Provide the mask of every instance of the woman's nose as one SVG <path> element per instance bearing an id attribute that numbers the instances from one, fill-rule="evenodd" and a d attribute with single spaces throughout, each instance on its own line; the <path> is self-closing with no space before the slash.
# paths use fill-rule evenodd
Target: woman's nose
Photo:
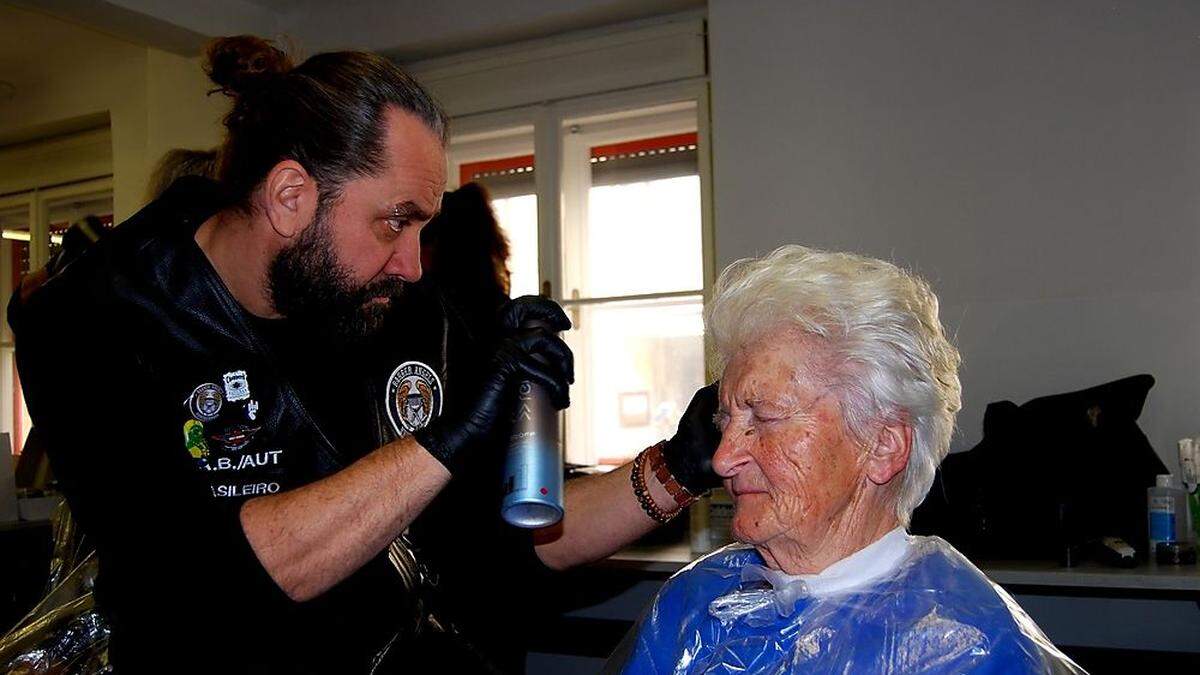
<path id="1" fill-rule="evenodd" d="M 737 429 L 735 424 L 728 424 L 722 434 L 721 441 L 712 459 L 713 468 L 716 473 L 724 478 L 730 478 L 737 474 L 751 459 L 745 448 L 748 438 L 743 430 Z"/>

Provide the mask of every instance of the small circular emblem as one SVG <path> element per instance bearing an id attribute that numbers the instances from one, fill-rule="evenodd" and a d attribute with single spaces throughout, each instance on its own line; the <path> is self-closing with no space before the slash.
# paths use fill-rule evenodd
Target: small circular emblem
<path id="1" fill-rule="evenodd" d="M 435 371 L 424 363 L 416 361 L 408 361 L 401 364 L 392 372 L 387 381 L 385 406 L 390 420 L 397 434 L 404 436 L 424 427 L 442 412 L 443 393 L 440 379 Z"/>
<path id="2" fill-rule="evenodd" d="M 216 419 L 220 412 L 224 401 L 220 387 L 212 382 L 197 386 L 189 398 L 189 407 L 193 417 L 202 422 L 208 422 Z"/>

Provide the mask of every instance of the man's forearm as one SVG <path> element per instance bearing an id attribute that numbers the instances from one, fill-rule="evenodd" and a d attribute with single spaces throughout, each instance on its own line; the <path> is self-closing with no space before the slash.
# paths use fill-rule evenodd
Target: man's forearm
<path id="1" fill-rule="evenodd" d="M 447 483 L 451 474 L 410 436 L 379 448 L 338 473 L 306 486 L 280 494 L 256 498 L 245 503 L 240 513 L 242 527 L 255 553 L 273 579 L 293 600 L 302 601 L 315 597 L 350 575 L 383 549 L 409 525 Z"/>
<path id="2" fill-rule="evenodd" d="M 634 465 L 630 462 L 608 473 L 571 480 L 566 485 L 564 501 L 564 518 L 558 525 L 535 532 L 536 551 L 542 562 L 553 569 L 563 569 L 607 557 L 654 529 L 658 524 L 643 511 L 632 489 L 630 477 Z M 668 514 L 678 510 L 669 493 L 651 476 L 647 476 L 647 486 L 655 503 Z"/>

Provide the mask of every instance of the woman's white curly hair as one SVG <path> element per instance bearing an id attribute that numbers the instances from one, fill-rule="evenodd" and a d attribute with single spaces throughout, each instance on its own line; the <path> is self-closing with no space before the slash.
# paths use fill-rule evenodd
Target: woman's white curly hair
<path id="1" fill-rule="evenodd" d="M 961 409 L 961 385 L 957 374 L 961 356 L 947 338 L 938 316 L 938 300 L 925 280 L 885 261 L 852 254 L 822 251 L 789 244 L 761 258 L 739 260 L 722 271 L 704 317 L 717 372 L 722 373 L 734 353 L 770 332 L 791 328 L 822 338 L 833 356 L 827 376 L 837 388 L 847 430 L 863 444 L 883 422 L 905 419 L 913 428 L 913 443 L 895 511 L 905 525 L 932 485 L 937 466 L 947 454 L 957 412 Z"/>

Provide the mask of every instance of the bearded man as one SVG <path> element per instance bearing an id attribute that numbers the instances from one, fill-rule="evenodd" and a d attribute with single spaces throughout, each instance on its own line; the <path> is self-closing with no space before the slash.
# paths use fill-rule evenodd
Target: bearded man
<path id="1" fill-rule="evenodd" d="M 573 372 L 571 352 L 555 333 L 571 326 L 561 308 L 545 298 L 520 298 L 503 309 L 497 341 L 471 342 L 440 298 L 421 283 L 420 229 L 438 212 L 445 185 L 447 117 L 421 87 L 385 58 L 360 52 L 319 54 L 298 65 L 263 39 L 242 37 L 217 40 L 208 51 L 207 71 L 219 90 L 232 97 L 217 179 L 185 178 L 9 311 L 31 417 L 46 434 L 52 465 L 82 530 L 95 541 L 100 566 L 95 598 L 111 626 L 110 660 L 118 672 L 326 673 L 469 672 L 519 668 L 490 649 L 520 638 L 522 607 L 503 594 L 515 590 L 535 598 L 550 572 L 608 555 L 681 510 L 680 494 L 694 495 L 719 482 L 713 471 L 715 390 L 705 389 L 674 438 L 643 453 L 659 470 L 623 468 L 567 485 L 565 518 L 555 529 L 533 532 L 503 526 L 499 518 L 505 438 L 519 381 L 536 381 L 559 408 L 566 407 Z M 534 318 L 552 330 L 520 328 Z M 87 334 L 86 354 L 74 341 Z"/>

